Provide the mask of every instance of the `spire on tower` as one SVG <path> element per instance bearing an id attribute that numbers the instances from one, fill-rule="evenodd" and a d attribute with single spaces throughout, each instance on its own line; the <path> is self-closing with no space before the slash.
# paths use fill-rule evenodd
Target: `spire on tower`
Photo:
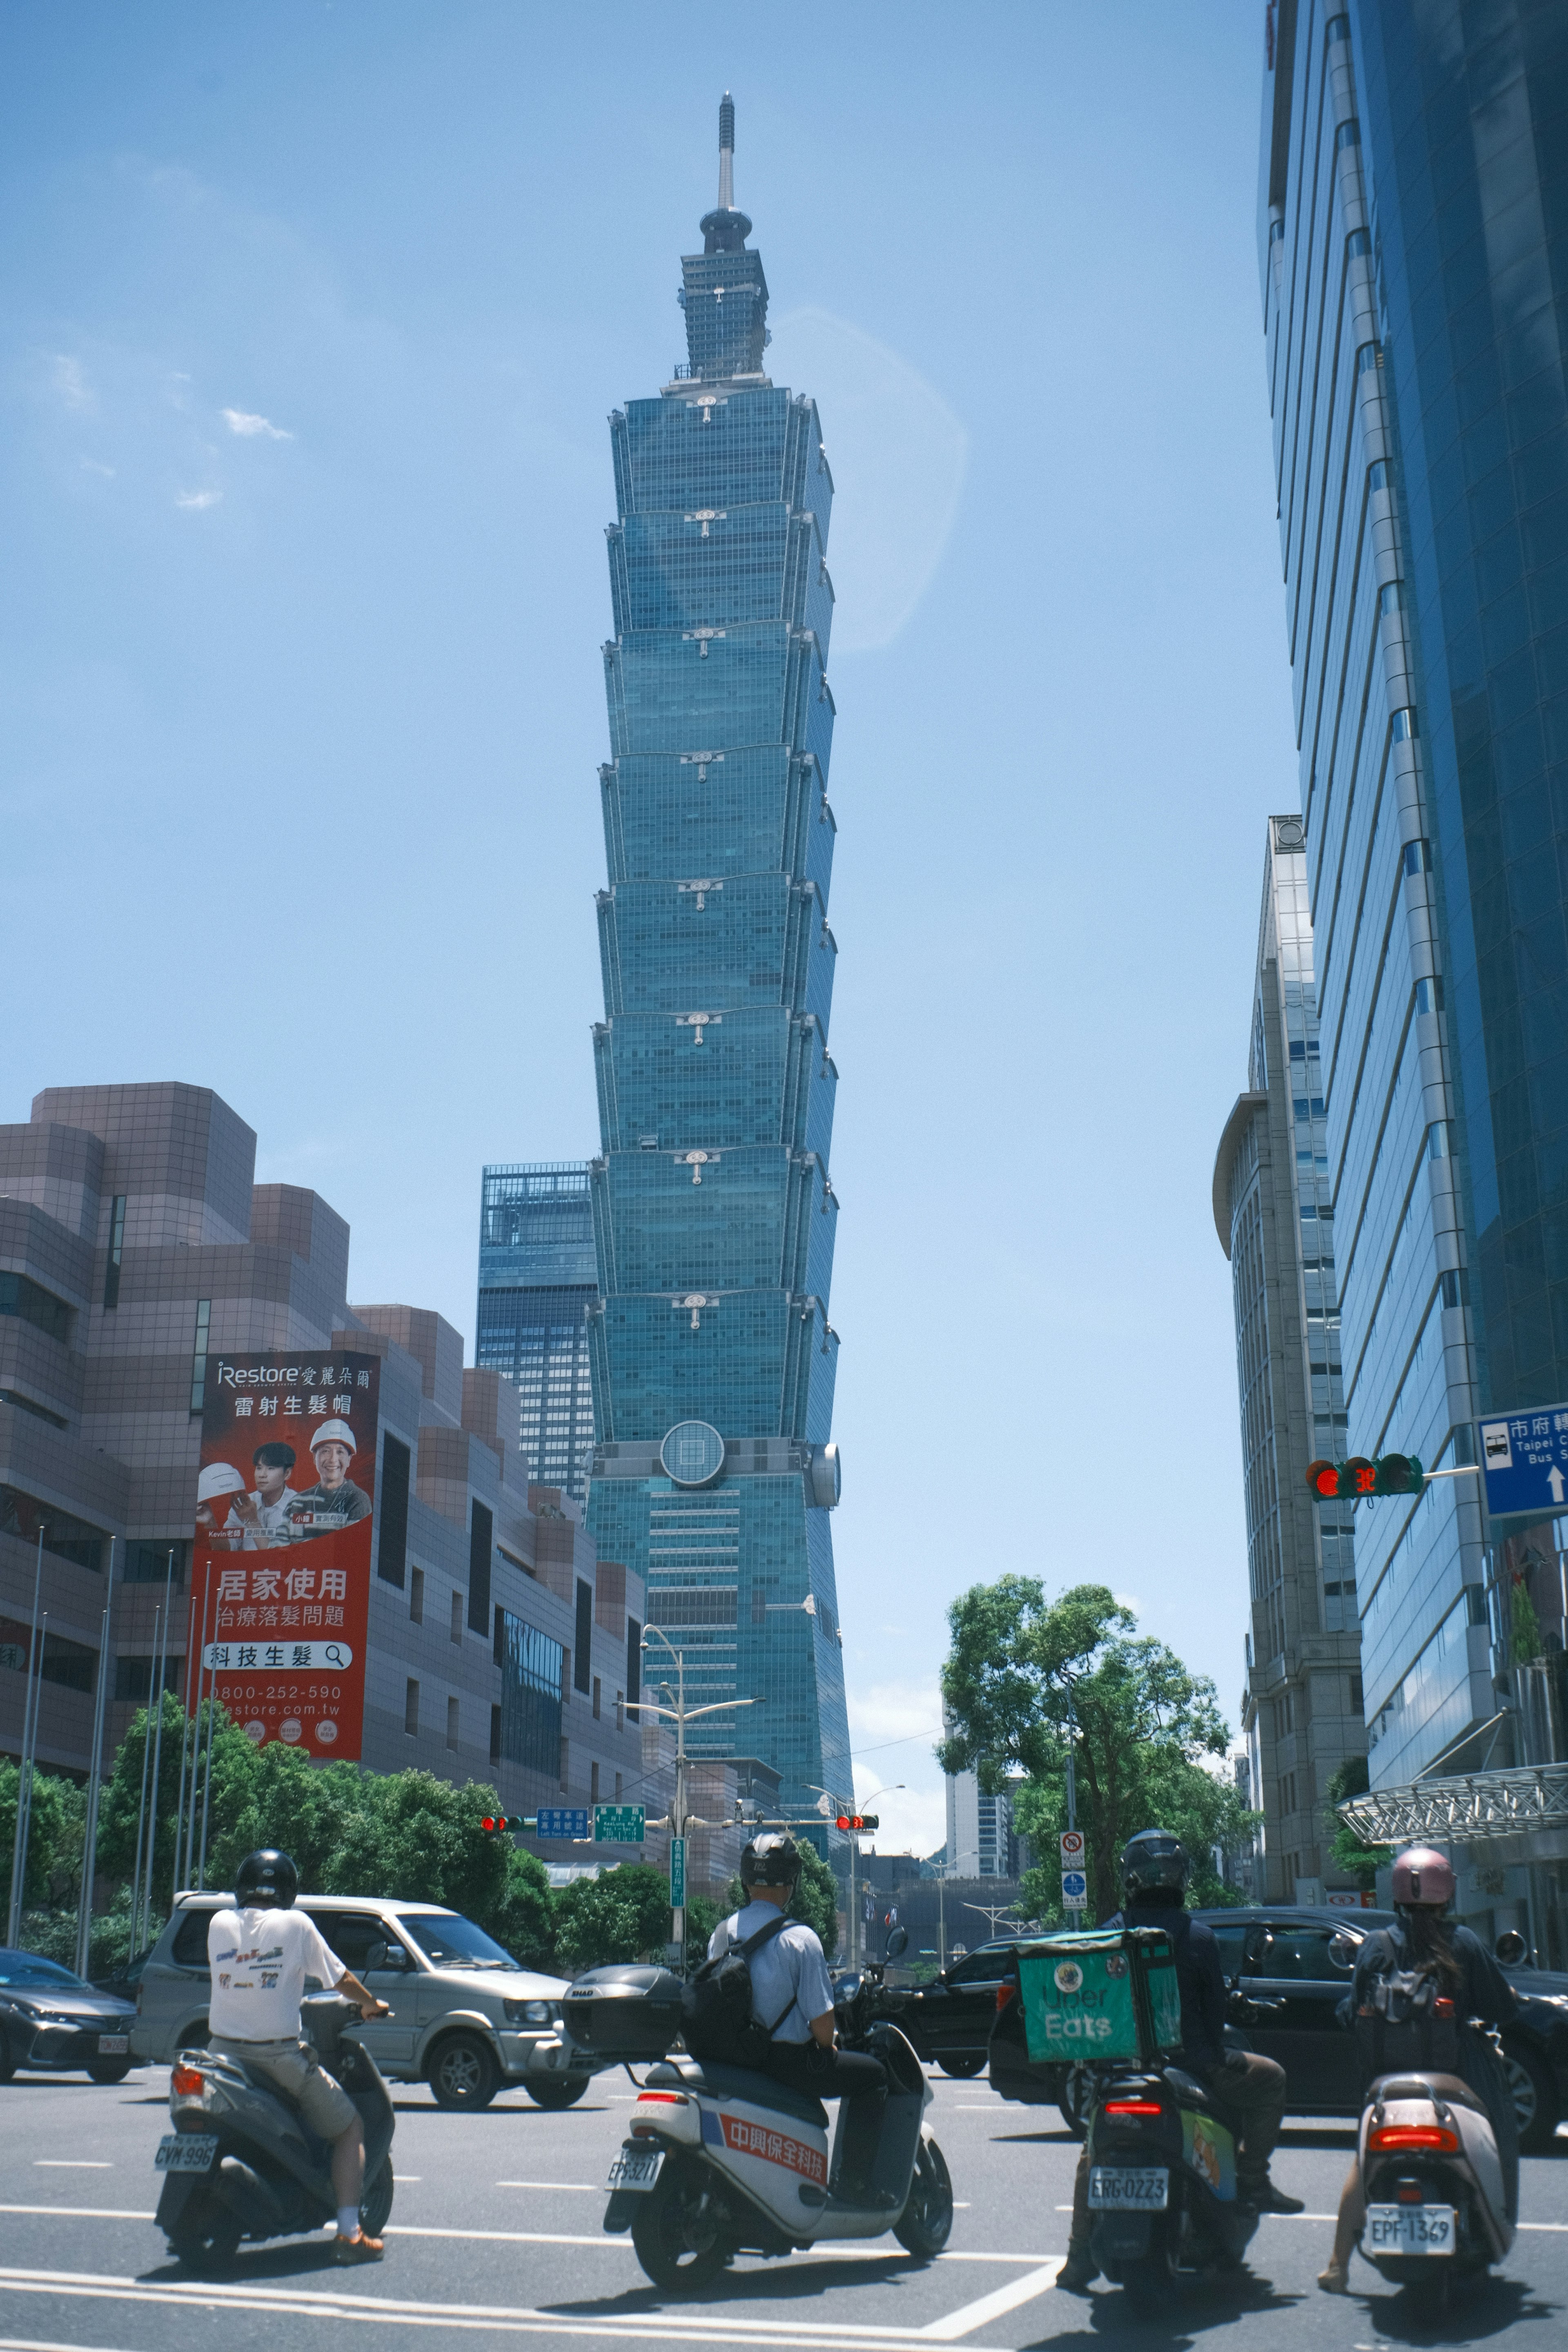
<path id="1" fill-rule="evenodd" d="M 704 216 L 700 224 L 706 253 L 742 251 L 752 226 L 750 219 L 733 207 L 734 104 L 728 89 L 723 95 L 720 108 L 719 171 L 718 204 L 714 211 Z"/>

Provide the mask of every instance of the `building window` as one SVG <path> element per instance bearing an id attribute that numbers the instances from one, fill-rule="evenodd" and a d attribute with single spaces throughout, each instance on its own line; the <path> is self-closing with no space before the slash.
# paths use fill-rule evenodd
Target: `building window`
<path id="1" fill-rule="evenodd" d="M 416 1737 L 419 1729 L 419 1700 L 420 1685 L 416 1679 L 411 1677 L 406 1679 L 405 1689 L 405 1729 L 406 1736 Z"/>
<path id="2" fill-rule="evenodd" d="M 101 1305 L 105 1310 L 116 1309 L 119 1302 L 127 1195 L 118 1195 L 112 1199 L 109 1245 Z"/>
<path id="3" fill-rule="evenodd" d="M 207 1352 L 211 1311 L 211 1300 L 199 1300 L 197 1304 L 193 1349 L 192 1381 L 189 1410 L 192 1417 L 200 1415 L 204 1410 Z"/>
<path id="4" fill-rule="evenodd" d="M 491 1629 L 491 1568 L 493 1547 L 493 1513 L 477 1500 L 471 1505 L 469 1576 L 468 1604 L 468 1624 L 483 1638 Z"/>
<path id="5" fill-rule="evenodd" d="M 411 1457 L 409 1446 L 387 1433 L 383 1439 L 381 1490 L 376 1498 L 376 1509 L 380 1521 L 377 1555 L 378 1578 L 402 1589 L 405 1572 Z"/>
<path id="6" fill-rule="evenodd" d="M 1360 257 L 1369 256 L 1371 248 L 1371 242 L 1368 231 L 1362 227 L 1352 232 L 1346 241 L 1347 257 Z"/>
<path id="7" fill-rule="evenodd" d="M 150 1702 L 155 1684 L 157 1665 L 156 1655 L 119 1655 L 115 1661 L 114 1697 L 118 1702 L 145 1705 Z M 164 1660 L 164 1691 L 178 1696 L 182 1687 L 184 1658 L 170 1656 Z M 40 1678 L 49 1680 L 49 1649 L 53 1647 L 52 1640 L 46 1651 Z M 89 1691 L 92 1686 L 92 1676 L 89 1671 L 85 1680 L 79 1680 L 73 1686 Z M 93 1653 L 84 1650 L 81 1655 L 90 1663 Z"/>
<path id="8" fill-rule="evenodd" d="M 1370 341 L 1359 348 L 1356 354 L 1355 371 L 1357 377 L 1381 364 L 1381 348 L 1375 341 Z"/>
<path id="9" fill-rule="evenodd" d="M 600 1801 L 600 1763 L 595 1759 L 591 1762 L 590 1770 L 590 1801 L 592 1805 L 597 1805 Z"/>
<path id="10" fill-rule="evenodd" d="M 637 1706 L 640 1700 L 640 1667 L 642 1627 L 636 1620 L 627 1619 L 626 1702 L 629 1706 Z"/>
<path id="11" fill-rule="evenodd" d="M 171 1550 L 174 1556 L 173 1580 L 176 1587 L 184 1589 L 191 1548 L 188 1540 L 181 1539 L 172 1543 L 154 1539 L 126 1543 L 123 1553 L 122 1582 L 163 1585 L 168 1576 Z"/>
<path id="12" fill-rule="evenodd" d="M 454 1695 L 448 1696 L 447 1706 L 447 1728 L 446 1744 L 448 1750 L 457 1750 L 459 1745 L 459 1698 Z"/>
<path id="13" fill-rule="evenodd" d="M 1415 737 L 1418 732 L 1415 711 L 1411 706 L 1394 711 L 1391 721 L 1392 738 L 1395 742 L 1408 740 Z"/>
<path id="14" fill-rule="evenodd" d="M 602 1688 L 600 1677 L 595 1675 L 593 1679 L 592 1693 L 592 1710 L 595 1719 L 599 1719 L 601 1716 L 601 1697 Z"/>
<path id="15" fill-rule="evenodd" d="M 1351 147 L 1360 147 L 1361 138 L 1359 121 L 1352 117 L 1341 123 L 1336 130 L 1334 140 L 1335 152 L 1341 152 Z"/>
<path id="16" fill-rule="evenodd" d="M 1363 1690 L 1362 1675 L 1352 1673 L 1349 1677 L 1350 1707 L 1356 1716 L 1361 1716 L 1363 1706 Z"/>
<path id="17" fill-rule="evenodd" d="M 495 1656 L 502 1675 L 502 1696 L 498 1718 L 499 1756 L 546 1776 L 558 1765 L 564 1745 L 561 1736 L 563 1647 L 534 1625 L 499 1607 L 496 1612 Z"/>
<path id="18" fill-rule="evenodd" d="M 563 1736 L 559 1741 L 558 1760 L 558 1776 L 560 1791 L 566 1794 L 569 1785 L 569 1739 Z"/>
<path id="19" fill-rule="evenodd" d="M 1423 838 L 1405 844 L 1403 855 L 1404 871 L 1406 877 L 1413 877 L 1431 867 L 1429 843 Z"/>
<path id="20" fill-rule="evenodd" d="M 491 1766 L 499 1766 L 501 1759 L 502 1710 L 499 1704 L 492 1704 L 489 1710 L 490 1717 L 489 1744 L 489 1754 Z"/>
<path id="21" fill-rule="evenodd" d="M 36 1549 L 41 1532 L 44 1552 L 100 1574 L 104 1569 L 105 1535 L 89 1524 L 9 1485 L 0 1485 L 0 1533 L 17 1538 L 31 1549 Z"/>
<path id="22" fill-rule="evenodd" d="M 1386 490 L 1389 487 L 1387 463 L 1381 459 L 1373 462 L 1368 470 L 1368 487 L 1370 493 Z"/>
<path id="23" fill-rule="evenodd" d="M 591 1687 L 591 1651 L 594 1619 L 594 1597 L 592 1584 L 579 1578 L 575 1585 L 575 1619 L 574 1687 L 586 1696 Z"/>
<path id="24" fill-rule="evenodd" d="M 63 1344 L 68 1342 L 71 1311 L 65 1302 L 23 1274 L 0 1272 L 0 1314 L 18 1317 Z"/>
<path id="25" fill-rule="evenodd" d="M 465 1595 L 459 1591 L 455 1589 L 450 1597 L 449 1638 L 453 1643 L 460 1643 L 463 1637 L 465 1605 Z"/>
<path id="26" fill-rule="evenodd" d="M 409 1613 L 411 1621 L 422 1624 L 424 1617 L 425 1586 L 425 1571 L 416 1565 L 412 1570 L 409 1584 Z"/>

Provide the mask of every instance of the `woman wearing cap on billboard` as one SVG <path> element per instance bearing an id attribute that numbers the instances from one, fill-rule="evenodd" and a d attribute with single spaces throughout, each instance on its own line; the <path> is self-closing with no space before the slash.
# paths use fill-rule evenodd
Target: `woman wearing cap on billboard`
<path id="1" fill-rule="evenodd" d="M 228 1463 L 210 1463 L 200 1470 L 195 1523 L 199 1539 L 204 1539 L 215 1548 L 232 1548 L 242 1540 L 243 1529 L 230 1517 L 230 1497 L 247 1493 L 247 1481 L 241 1473 Z"/>
<path id="2" fill-rule="evenodd" d="M 371 1516 L 372 1507 L 369 1496 L 348 1479 L 347 1473 L 355 1450 L 353 1432 L 346 1420 L 333 1419 L 323 1423 L 310 1441 L 317 1475 L 317 1485 L 299 1492 L 291 1502 L 289 1517 L 296 1540 L 332 1533 Z"/>

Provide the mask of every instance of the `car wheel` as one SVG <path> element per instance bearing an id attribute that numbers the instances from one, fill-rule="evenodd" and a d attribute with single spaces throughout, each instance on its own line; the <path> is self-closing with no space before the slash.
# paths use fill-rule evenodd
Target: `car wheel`
<path id="1" fill-rule="evenodd" d="M 437 2105 L 447 2110 L 479 2110 L 490 2105 L 500 2085 L 500 2071 L 490 2047 L 479 2034 L 459 2032 L 447 2037 L 437 2047 L 429 2063 L 428 2079 Z"/>
<path id="2" fill-rule="evenodd" d="M 97 2060 L 87 2063 L 87 2072 L 93 2084 L 104 2085 L 117 2084 L 124 2081 L 130 2073 L 132 2063 L 130 2058 Z"/>
<path id="3" fill-rule="evenodd" d="M 361 2205 L 362 2228 L 368 2236 L 379 2238 L 384 2232 L 394 2203 L 395 2185 L 391 2158 L 388 2154 L 372 2179 L 365 2184 Z"/>
<path id="4" fill-rule="evenodd" d="M 1532 2155 L 1550 2149 L 1554 2140 L 1559 2118 L 1560 2099 L 1551 2076 L 1533 2052 L 1517 2043 L 1504 2043 L 1502 2064 L 1514 2101 L 1521 2150 Z"/>
<path id="5" fill-rule="evenodd" d="M 981 2073 L 986 2063 L 986 2053 L 955 2053 L 939 2056 L 938 2063 L 944 2073 L 950 2076 L 961 2079 L 972 2078 Z"/>
<path id="6" fill-rule="evenodd" d="M 589 2086 L 589 2076 L 559 2080 L 525 2081 L 524 2087 L 531 2100 L 542 2109 L 552 2111 L 563 2110 L 578 2103 Z"/>
<path id="7" fill-rule="evenodd" d="M 1075 2063 L 1065 2070 L 1058 2103 L 1060 2115 L 1069 2132 L 1079 2140 L 1086 2139 L 1094 2094 L 1094 2079 L 1091 2070 Z"/>

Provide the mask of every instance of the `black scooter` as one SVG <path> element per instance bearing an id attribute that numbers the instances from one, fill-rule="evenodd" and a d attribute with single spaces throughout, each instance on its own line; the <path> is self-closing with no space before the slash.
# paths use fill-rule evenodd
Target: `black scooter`
<path id="1" fill-rule="evenodd" d="M 316 2230 L 336 2220 L 337 2202 L 331 2178 L 331 2150 L 274 2085 L 231 2056 L 204 2050 L 181 2052 L 173 2070 L 169 2097 L 173 2129 L 160 2143 L 154 2163 L 164 2177 L 156 2215 L 173 2257 L 192 2269 L 219 2268 L 232 2259 L 243 2238 L 255 2242 Z M 347 2091 L 363 2122 L 366 2159 L 361 2223 L 371 2236 L 382 2235 L 395 2196 L 390 2150 L 395 2121 L 384 2082 L 367 2051 L 342 2032 L 360 2015 L 355 2004 L 339 1995 L 308 1997 L 300 2005 L 303 2032 L 322 2065 Z"/>

